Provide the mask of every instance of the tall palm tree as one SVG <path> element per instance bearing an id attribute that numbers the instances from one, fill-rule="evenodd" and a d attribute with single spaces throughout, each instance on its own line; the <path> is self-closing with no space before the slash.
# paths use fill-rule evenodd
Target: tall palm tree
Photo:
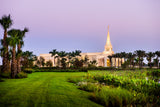
<path id="1" fill-rule="evenodd" d="M 11 69 L 11 77 L 14 78 L 15 78 L 16 72 L 16 45 L 18 44 L 19 40 L 18 36 L 19 30 L 15 29 L 11 29 L 13 30 L 8 31 L 9 38 L 8 36 L 7 41 L 9 41 L 9 45 L 11 46 L 12 50 L 12 56 Z"/>
<path id="2" fill-rule="evenodd" d="M 147 54 L 146 52 L 146 56 L 147 58 L 148 64 L 150 67 L 151 69 L 152 67 L 151 62 L 153 57 L 155 57 L 155 54 L 152 52 L 148 52 Z"/>
<path id="3" fill-rule="evenodd" d="M 18 74 L 21 70 L 21 66 L 20 61 L 21 63 L 20 59 L 22 52 L 22 50 L 21 49 L 24 44 L 23 38 L 25 37 L 25 33 L 29 31 L 28 30 L 27 28 L 23 28 L 25 29 L 22 31 L 19 30 L 18 38 L 19 38 L 17 49 L 18 52 L 17 57 L 17 72 Z"/>
<path id="4" fill-rule="evenodd" d="M 160 51 L 156 51 L 155 53 L 157 57 L 157 63 L 158 61 L 157 65 L 157 68 L 159 68 L 159 63 Z"/>
<path id="5" fill-rule="evenodd" d="M 3 42 L 2 46 L 3 45 L 4 50 L 3 55 L 3 60 L 2 58 L 3 62 L 2 60 L 3 65 L 2 70 L 3 72 L 8 71 L 10 67 L 10 63 L 8 59 L 9 55 L 8 49 L 8 45 L 6 41 L 7 35 L 7 29 L 11 27 L 12 23 L 12 20 L 10 15 L 7 16 L 6 15 L 2 16 L 2 18 L 0 19 L 0 23 L 4 30 Z"/>
<path id="6" fill-rule="evenodd" d="M 145 55 L 145 51 L 141 50 L 136 50 L 135 52 L 137 56 L 139 59 L 139 68 L 141 68 L 143 63 L 143 59 Z"/>
<path id="7" fill-rule="evenodd" d="M 67 54 L 65 51 L 61 51 L 57 53 L 59 54 L 57 55 L 61 58 L 60 62 L 61 60 L 61 65 L 64 69 L 66 66 L 66 60 L 68 59 L 64 58 L 68 55 Z"/>
<path id="8" fill-rule="evenodd" d="M 125 60 L 127 56 L 128 55 L 124 52 L 121 52 L 122 59 L 123 57 L 124 59 L 124 63 L 125 61 Z"/>
<path id="9" fill-rule="evenodd" d="M 136 55 L 133 53 L 129 52 L 127 56 L 128 56 L 128 59 L 130 63 L 130 68 L 132 64 L 133 68 L 134 66 L 133 62 L 134 60 Z"/>
<path id="10" fill-rule="evenodd" d="M 58 53 L 56 49 L 54 49 L 48 53 L 51 54 L 51 57 L 54 57 L 54 66 L 57 66 L 55 64 L 55 60 L 56 56 L 54 56 L 58 54 L 56 53 Z"/>

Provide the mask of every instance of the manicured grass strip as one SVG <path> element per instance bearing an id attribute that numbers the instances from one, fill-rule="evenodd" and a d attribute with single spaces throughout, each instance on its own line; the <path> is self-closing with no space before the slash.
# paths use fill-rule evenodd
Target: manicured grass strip
<path id="1" fill-rule="evenodd" d="M 20 79 L 5 79 L 5 82 L 0 82 L 0 107 L 12 106 L 13 107 L 29 107 L 34 106 L 41 107 L 67 107 L 65 106 L 72 107 L 91 107 L 89 106 L 96 107 L 101 106 L 89 100 L 88 97 L 90 93 L 77 89 L 77 86 L 73 85 L 73 83 L 71 83 L 67 82 L 67 78 L 77 76 L 81 76 L 85 74 L 84 72 L 78 73 L 65 73 L 59 72 L 61 73 L 53 72 L 39 72 L 37 73 L 30 74 L 29 73 L 28 78 Z"/>

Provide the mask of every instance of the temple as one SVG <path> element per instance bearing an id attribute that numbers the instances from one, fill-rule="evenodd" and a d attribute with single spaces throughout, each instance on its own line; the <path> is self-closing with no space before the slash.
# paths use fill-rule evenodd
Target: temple
<path id="1" fill-rule="evenodd" d="M 90 61 L 95 61 L 97 62 L 96 66 L 109 67 L 113 66 L 117 67 L 118 65 L 118 61 L 120 61 L 121 61 L 120 57 L 119 60 L 117 60 L 118 58 L 114 59 L 116 58 L 112 58 L 111 61 L 108 56 L 113 55 L 114 53 L 113 49 L 112 48 L 111 40 L 110 39 L 109 27 L 108 25 L 108 30 L 106 43 L 104 47 L 104 51 L 103 52 L 87 53 L 81 53 L 81 57 L 80 58 L 84 59 L 86 56 L 89 60 Z M 44 57 L 45 61 L 51 60 L 53 62 L 53 66 L 56 66 L 57 65 L 57 61 L 55 60 L 54 62 L 54 57 L 51 57 L 51 54 L 40 54 L 40 56 L 38 58 L 41 56 L 42 57 Z M 123 58 L 122 61 L 122 62 L 124 62 Z M 112 60 L 112 64 L 111 62 Z M 121 66 L 120 64 L 119 66 Z"/>

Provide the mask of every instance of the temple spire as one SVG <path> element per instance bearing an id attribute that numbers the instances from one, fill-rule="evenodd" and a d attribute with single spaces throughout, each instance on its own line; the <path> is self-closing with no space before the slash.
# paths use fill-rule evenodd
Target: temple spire
<path id="1" fill-rule="evenodd" d="M 112 47 L 110 39 L 109 28 L 109 24 L 108 27 L 108 31 L 106 44 L 105 46 L 105 50 L 103 51 L 112 51 Z"/>

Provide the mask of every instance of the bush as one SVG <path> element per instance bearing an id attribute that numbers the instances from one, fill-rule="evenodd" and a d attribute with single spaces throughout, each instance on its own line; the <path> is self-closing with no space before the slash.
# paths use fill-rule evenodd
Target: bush
<path id="1" fill-rule="evenodd" d="M 27 73 L 23 72 L 18 73 L 15 77 L 16 78 L 27 78 Z"/>
<path id="2" fill-rule="evenodd" d="M 35 72 L 35 70 L 31 68 L 25 68 L 24 71 L 26 73 L 30 73 L 28 74 Z"/>
<path id="3" fill-rule="evenodd" d="M 97 83 L 83 82 L 79 82 L 78 85 L 79 85 L 79 89 L 84 90 L 90 92 L 92 92 L 100 90 L 100 85 Z"/>
<path id="4" fill-rule="evenodd" d="M 148 71 L 147 74 L 149 76 L 153 76 L 160 77 L 160 70 L 155 70 L 153 71 Z"/>
<path id="5" fill-rule="evenodd" d="M 0 76 L 3 78 L 11 78 L 11 72 L 3 72 L 5 73 L 1 73 Z"/>
<path id="6" fill-rule="evenodd" d="M 133 100 L 133 94 L 130 92 L 124 89 L 118 88 L 112 88 L 104 87 L 99 91 L 95 91 L 95 92 L 91 97 L 91 99 L 107 107 L 120 107 L 124 106 L 131 105 L 131 104 Z"/>
<path id="7" fill-rule="evenodd" d="M 77 77 L 70 77 L 72 78 L 68 78 L 68 82 L 75 83 L 79 83 L 77 82 L 83 81 L 83 78 Z"/>

